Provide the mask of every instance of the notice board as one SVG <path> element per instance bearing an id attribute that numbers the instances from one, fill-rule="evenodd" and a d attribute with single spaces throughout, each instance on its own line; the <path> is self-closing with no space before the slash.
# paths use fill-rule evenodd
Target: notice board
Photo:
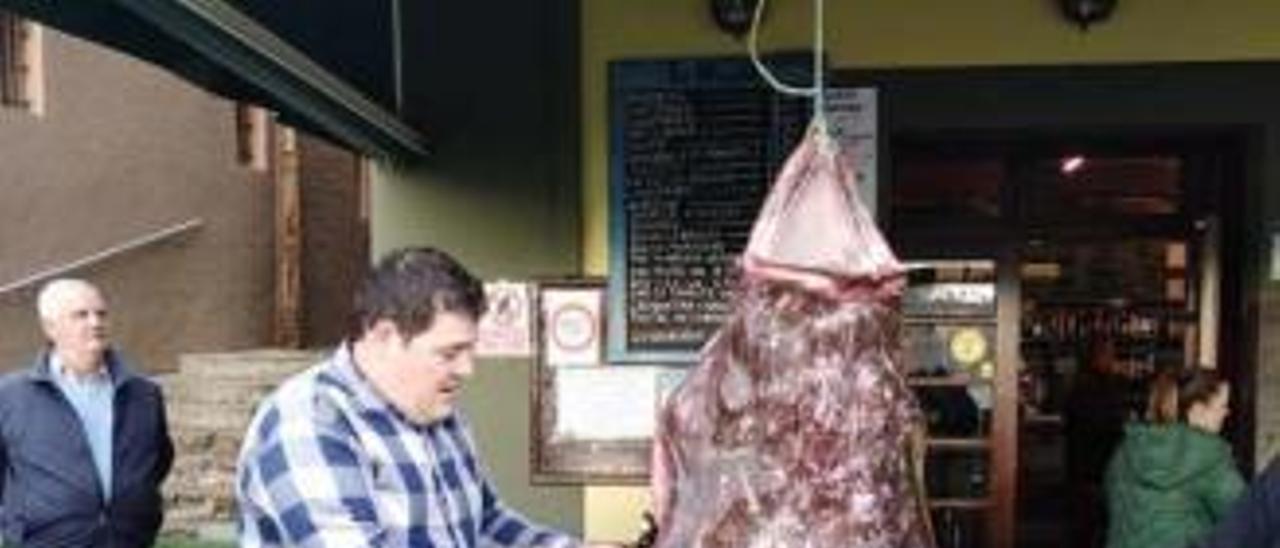
<path id="1" fill-rule="evenodd" d="M 608 361 L 657 364 L 693 361 L 697 351 L 727 315 L 734 278 L 733 262 L 746 244 L 752 224 L 774 176 L 810 123 L 811 100 L 779 94 L 759 77 L 748 58 L 687 59 L 614 61 L 609 67 L 610 199 Z M 765 61 L 787 83 L 808 85 L 812 59 L 807 54 L 771 57 Z"/>

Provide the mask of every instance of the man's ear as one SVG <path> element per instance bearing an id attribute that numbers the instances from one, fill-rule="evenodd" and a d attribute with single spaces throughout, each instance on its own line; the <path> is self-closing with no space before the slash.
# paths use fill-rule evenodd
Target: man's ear
<path id="1" fill-rule="evenodd" d="M 382 343 L 398 341 L 401 337 L 398 329 L 394 322 L 388 319 L 379 319 L 372 324 L 366 331 L 366 337 L 371 341 Z"/>
<path id="2" fill-rule="evenodd" d="M 54 339 L 53 326 L 53 322 L 46 318 L 40 318 L 40 325 L 43 333 L 48 341 L 52 342 Z"/>

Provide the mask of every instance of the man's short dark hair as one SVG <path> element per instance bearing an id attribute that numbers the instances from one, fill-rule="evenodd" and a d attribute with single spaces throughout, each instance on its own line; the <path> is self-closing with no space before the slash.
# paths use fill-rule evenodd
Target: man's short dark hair
<path id="1" fill-rule="evenodd" d="M 462 314 L 477 321 L 485 311 L 486 301 L 482 283 L 447 253 L 433 248 L 421 247 L 396 250 L 383 257 L 365 278 L 355 298 L 353 330 L 352 338 L 358 338 L 381 319 L 390 320 L 404 337 L 412 337 L 430 329 L 438 311 Z"/>

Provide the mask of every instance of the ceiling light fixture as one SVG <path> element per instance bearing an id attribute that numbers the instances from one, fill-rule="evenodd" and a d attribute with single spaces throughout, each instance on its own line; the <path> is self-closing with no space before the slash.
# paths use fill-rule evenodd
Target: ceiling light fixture
<path id="1" fill-rule="evenodd" d="M 1070 175 L 1075 173 L 1085 166 L 1086 160 L 1084 156 L 1078 155 L 1071 156 L 1068 156 L 1061 159 L 1059 168 L 1061 173 L 1064 175 Z"/>
<path id="2" fill-rule="evenodd" d="M 1073 23 L 1079 26 L 1082 31 L 1087 30 L 1090 25 L 1104 21 L 1110 17 L 1114 10 L 1118 0 L 1056 0 L 1063 16 Z"/>

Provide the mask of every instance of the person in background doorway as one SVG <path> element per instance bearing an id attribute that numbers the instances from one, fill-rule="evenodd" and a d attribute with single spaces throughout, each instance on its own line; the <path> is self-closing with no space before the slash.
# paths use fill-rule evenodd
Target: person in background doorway
<path id="1" fill-rule="evenodd" d="M 135 548 L 151 546 L 162 522 L 162 502 L 159 488 L 171 468 L 173 454 L 160 387 L 130 370 L 109 344 L 107 306 L 99 290 L 83 280 L 59 279 L 46 284 L 37 297 L 38 314 L 49 344 L 29 369 L 9 374 L 0 381 L 0 466 L 3 494 L 0 521 L 6 545 L 28 547 L 116 547 Z"/>
<path id="2" fill-rule="evenodd" d="M 1242 497 L 1235 503 L 1209 536 L 1198 548 L 1280 548 L 1280 457 L 1272 460 L 1262 475 L 1254 479 Z"/>
<path id="3" fill-rule="evenodd" d="M 454 404 L 472 373 L 478 321 L 486 306 L 482 284 L 449 255 L 429 247 L 399 250 L 385 257 L 365 279 L 356 300 L 357 324 L 351 338 L 323 362 L 285 382 L 260 405 L 245 437 L 239 458 L 236 497 L 238 502 L 240 546 L 372 547 L 579 546 L 579 540 L 537 525 L 503 505 L 480 465 L 465 420 Z"/>
<path id="4" fill-rule="evenodd" d="M 1091 548 L 1101 546 L 1106 539 L 1106 505 L 1103 490 L 1103 476 L 1109 459 L 1123 437 L 1125 423 L 1127 419 L 1126 382 L 1118 373 L 1114 345 L 1110 338 L 1098 337 L 1091 341 L 1084 365 L 1076 374 L 1067 397 L 1064 413 L 1066 460 L 1072 546 L 1079 548 Z"/>
<path id="5" fill-rule="evenodd" d="M 1232 457 L 1229 445 L 1218 435 L 1229 410 L 1230 386 L 1213 371 L 1201 367 L 1184 372 L 1162 372 L 1153 380 L 1148 407 L 1148 424 L 1128 424 L 1124 439 L 1111 461 L 1105 474 L 1109 516 L 1108 548 L 1183 547 L 1199 541 L 1206 536 L 1244 489 L 1243 481 Z"/>

